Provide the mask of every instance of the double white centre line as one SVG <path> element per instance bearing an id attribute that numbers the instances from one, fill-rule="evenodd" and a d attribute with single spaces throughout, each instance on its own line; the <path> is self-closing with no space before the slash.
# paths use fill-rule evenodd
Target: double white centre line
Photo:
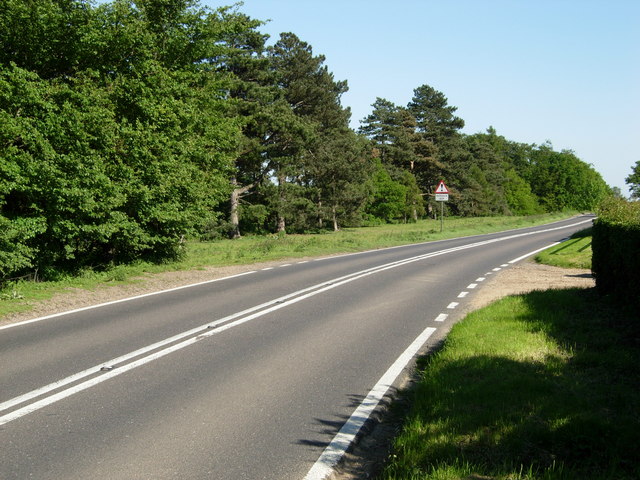
<path id="1" fill-rule="evenodd" d="M 413 257 L 370 268 L 347 275 L 300 290 L 195 328 L 99 364 L 70 376 L 6 401 L 0 404 L 0 412 L 10 411 L 0 417 L 0 426 L 5 424 L 126 372 L 194 344 L 199 341 L 319 294 L 367 276 L 426 259 L 531 234 L 525 233 L 473 243 Z"/>

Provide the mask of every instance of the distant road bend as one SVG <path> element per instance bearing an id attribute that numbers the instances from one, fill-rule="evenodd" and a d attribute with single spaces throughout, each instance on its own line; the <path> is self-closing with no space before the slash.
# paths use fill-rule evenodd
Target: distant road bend
<path id="1" fill-rule="evenodd" d="M 466 311 L 467 301 L 493 274 L 589 226 L 594 216 L 585 215 L 543 226 L 293 263 L 7 326 L 0 328 L 0 479 L 307 479 L 326 479 L 382 397 L 390 393 L 417 354 L 428 351 Z"/>

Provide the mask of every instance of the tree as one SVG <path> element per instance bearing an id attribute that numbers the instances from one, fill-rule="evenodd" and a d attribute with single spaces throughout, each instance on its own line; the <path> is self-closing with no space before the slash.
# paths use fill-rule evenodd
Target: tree
<path id="1" fill-rule="evenodd" d="M 435 148 L 432 142 L 426 140 L 417 128 L 417 123 L 415 118 L 408 108 L 400 107 L 384 99 L 379 98 L 372 104 L 373 112 L 361 122 L 360 132 L 366 135 L 371 141 L 376 153 L 385 166 L 404 171 L 396 176 L 401 177 L 411 196 L 409 217 L 415 220 L 423 209 L 423 202 L 421 192 L 426 192 L 430 190 L 433 179 L 440 177 L 444 166 L 435 158 Z"/>
<path id="2" fill-rule="evenodd" d="M 626 177 L 625 182 L 629 187 L 631 194 L 631 199 L 640 199 L 640 159 L 632 168 L 632 173 Z"/>
<path id="3" fill-rule="evenodd" d="M 277 199 L 274 203 L 277 207 L 277 232 L 284 232 L 286 227 L 286 216 L 300 216 L 300 210 L 291 211 L 290 206 L 301 204 L 293 198 L 303 196 L 309 192 L 305 189 L 293 188 L 291 184 L 315 186 L 321 181 L 312 176 L 324 170 L 311 164 L 315 161 L 322 161 L 323 155 L 317 153 L 323 142 L 331 135 L 349 138 L 348 131 L 349 110 L 341 107 L 340 97 L 347 89 L 347 82 L 335 80 L 324 64 L 324 55 L 314 56 L 311 46 L 291 33 L 282 33 L 279 40 L 269 50 L 270 65 L 276 75 L 277 84 L 293 115 L 284 119 L 284 128 L 274 148 L 271 163 L 273 169 L 272 176 L 277 182 Z M 306 201 L 305 204 L 310 206 L 312 202 Z"/>
<path id="4" fill-rule="evenodd" d="M 490 127 L 487 132 L 464 136 L 464 149 L 467 153 L 458 157 L 451 167 L 457 181 L 460 196 L 452 202 L 457 206 L 459 214 L 474 215 L 513 214 L 524 215 L 540 213 L 537 197 L 532 193 L 529 185 L 517 172 L 512 158 L 519 150 Z"/>
<path id="5" fill-rule="evenodd" d="M 460 118 L 454 115 L 457 107 L 448 105 L 448 100 L 444 94 L 427 85 L 422 85 L 414 90 L 414 95 L 408 106 L 408 108 L 415 118 L 418 131 L 422 134 L 424 138 L 437 146 L 457 135 L 459 130 L 464 127 L 464 121 Z"/>
<path id="6" fill-rule="evenodd" d="M 375 172 L 372 178 L 372 193 L 366 208 L 366 212 L 370 215 L 370 218 L 382 220 L 386 222 L 403 219 L 406 212 L 407 188 L 401 182 L 393 180 L 387 170 L 378 159 Z"/>
<path id="7" fill-rule="evenodd" d="M 464 127 L 464 120 L 454 115 L 457 107 L 448 105 L 448 100 L 444 94 L 427 85 L 422 85 L 414 90 L 414 95 L 408 105 L 408 110 L 415 119 L 415 128 L 420 136 L 420 142 L 413 148 L 423 160 L 419 165 L 416 175 L 423 190 L 428 191 L 443 176 L 450 176 L 449 165 L 464 147 L 460 145 L 461 137 L 459 130 Z"/>
<path id="8" fill-rule="evenodd" d="M 174 7 L 160 22 L 147 15 L 165 0 L 139 2 L 148 10 L 144 11 L 127 0 L 119 0 L 96 8 L 81 0 L 45 0 L 34 2 L 7 2 L 8 10 L 0 12 L 0 23 L 11 26 L 15 18 L 33 20 L 31 25 L 17 25 L 26 35 L 18 39 L 0 33 L 2 60 L 0 67 L 0 156 L 3 168 L 0 174 L 0 223 L 12 225 L 0 235 L 2 276 L 26 268 L 46 270 L 98 267 L 139 258 L 161 260 L 181 255 L 184 237 L 200 230 L 203 223 L 215 217 L 218 204 L 228 195 L 228 173 L 230 156 L 236 147 L 238 122 L 225 116 L 227 83 L 211 64 L 225 48 L 216 36 L 228 26 L 218 13 L 191 9 L 189 2 L 169 1 Z M 180 56 L 168 58 L 163 41 L 184 47 Z M 56 49 L 40 41 L 44 31 Z M 103 58 L 92 50 L 110 47 Z M 20 242 L 9 249 L 10 242 Z"/>
<path id="9" fill-rule="evenodd" d="M 231 189 L 229 203 L 229 235 L 232 239 L 241 237 L 240 222 L 241 201 L 250 194 L 257 198 L 256 188 L 268 175 L 271 169 L 272 152 L 278 141 L 280 131 L 284 123 L 281 119 L 292 114 L 276 84 L 275 74 L 270 67 L 270 61 L 266 53 L 267 35 L 260 33 L 257 29 L 262 23 L 236 11 L 227 11 L 224 16 L 231 17 L 233 22 L 241 24 L 243 28 L 230 29 L 225 33 L 224 40 L 229 49 L 226 55 L 221 61 L 219 70 L 229 74 L 230 87 L 229 92 L 230 99 L 228 112 L 229 118 L 240 119 L 242 132 L 236 153 L 230 179 Z M 248 212 L 252 209 L 248 206 L 244 211 Z M 263 211 L 261 217 L 267 216 Z"/>
<path id="10" fill-rule="evenodd" d="M 369 149 L 364 139 L 358 136 L 350 129 L 328 131 L 318 143 L 312 158 L 306 164 L 306 178 L 309 187 L 313 187 L 316 201 L 319 228 L 324 228 L 326 219 L 330 219 L 334 231 L 339 230 L 341 225 L 359 223 L 364 206 L 368 198 L 368 182 L 371 175 L 373 164 L 368 160 Z"/>
<path id="11" fill-rule="evenodd" d="M 25 70 L 37 73 L 40 77 L 46 79 L 73 74 L 77 69 L 84 51 L 81 46 L 86 26 L 90 23 L 90 19 L 93 11 L 89 0 L 39 0 L 35 1 L 13 0 L 3 0 L 0 12 L 0 64 L 8 66 L 12 62 Z"/>
<path id="12" fill-rule="evenodd" d="M 597 206 L 601 200 L 610 194 L 610 189 L 599 173 L 595 171 L 593 167 L 580 160 L 572 151 L 566 150 L 559 152 L 554 151 L 551 145 L 547 143 L 537 148 L 532 149 L 528 178 L 525 179 L 530 183 L 532 191 L 540 200 L 546 211 L 560 211 L 564 209 L 591 210 Z"/>

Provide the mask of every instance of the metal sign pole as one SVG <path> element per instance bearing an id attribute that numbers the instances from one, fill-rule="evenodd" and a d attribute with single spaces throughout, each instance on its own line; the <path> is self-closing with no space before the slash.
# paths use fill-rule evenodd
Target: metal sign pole
<path id="1" fill-rule="evenodd" d="M 438 186 L 435 192 L 435 200 L 441 203 L 440 231 L 442 234 L 443 230 L 444 203 L 444 202 L 449 200 L 449 191 L 444 182 L 445 181 L 441 181 Z"/>

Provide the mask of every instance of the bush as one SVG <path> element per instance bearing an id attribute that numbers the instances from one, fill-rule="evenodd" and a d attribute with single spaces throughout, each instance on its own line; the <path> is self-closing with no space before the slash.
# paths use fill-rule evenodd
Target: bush
<path id="1" fill-rule="evenodd" d="M 629 202 L 623 199 L 609 198 L 602 203 L 598 211 L 599 218 L 594 222 L 592 246 L 593 252 L 592 268 L 596 281 L 596 287 L 601 294 L 614 294 L 624 302 L 640 306 L 640 295 L 639 291 L 640 279 L 640 222 L 640 202 Z"/>

